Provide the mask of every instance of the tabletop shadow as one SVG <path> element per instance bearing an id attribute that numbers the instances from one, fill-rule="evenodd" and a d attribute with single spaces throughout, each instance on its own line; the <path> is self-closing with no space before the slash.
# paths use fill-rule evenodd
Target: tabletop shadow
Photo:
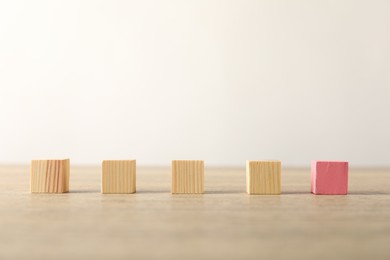
<path id="1" fill-rule="evenodd" d="M 162 193 L 170 194 L 171 192 L 166 190 L 162 191 L 163 190 L 137 190 L 136 193 L 145 194 L 164 194 Z"/>
<path id="2" fill-rule="evenodd" d="M 390 195 L 390 193 L 388 192 L 377 192 L 361 191 L 362 192 L 356 191 L 358 192 L 348 192 L 348 195 L 359 195 L 370 196 L 387 195 L 387 196 Z"/>
<path id="3" fill-rule="evenodd" d="M 205 191 L 204 194 L 245 194 L 245 192 L 241 191 Z"/>
<path id="4" fill-rule="evenodd" d="M 101 193 L 101 191 L 99 190 L 70 190 L 69 193 Z"/>
<path id="5" fill-rule="evenodd" d="M 285 191 L 287 192 L 283 191 L 282 191 L 281 195 L 304 195 L 313 194 L 309 191 Z"/>

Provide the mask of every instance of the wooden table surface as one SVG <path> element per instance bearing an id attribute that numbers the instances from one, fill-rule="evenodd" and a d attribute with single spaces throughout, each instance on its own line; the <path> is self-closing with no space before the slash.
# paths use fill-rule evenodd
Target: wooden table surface
<path id="1" fill-rule="evenodd" d="M 126 195 L 104 195 L 100 193 L 100 167 L 71 167 L 70 194 L 29 194 L 29 166 L 0 166 L 0 259 L 130 259 L 217 259 L 390 259 L 390 170 L 365 170 L 349 169 L 349 196 L 318 196 L 310 194 L 310 173 L 308 169 L 298 170 L 282 169 L 282 195 L 268 196 L 250 196 L 245 193 L 245 168 L 205 169 L 205 195 L 170 195 L 170 168 L 137 168 L 137 193 Z"/>

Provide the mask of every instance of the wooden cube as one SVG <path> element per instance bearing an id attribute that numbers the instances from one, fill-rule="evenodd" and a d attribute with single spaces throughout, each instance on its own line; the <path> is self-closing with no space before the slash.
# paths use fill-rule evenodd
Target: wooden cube
<path id="1" fill-rule="evenodd" d="M 127 194 L 136 192 L 136 160 L 104 160 L 102 163 L 102 185 L 101 192 L 105 194 Z"/>
<path id="2" fill-rule="evenodd" d="M 172 188 L 171 190 L 172 194 L 200 194 L 204 192 L 204 160 L 172 160 Z"/>
<path id="3" fill-rule="evenodd" d="M 348 162 L 332 161 L 312 161 L 311 174 L 311 192 L 315 194 L 322 195 L 346 195 L 348 188 Z"/>
<path id="4" fill-rule="evenodd" d="M 268 195 L 277 195 L 281 193 L 281 161 L 247 161 L 246 167 L 247 183 L 247 194 Z"/>
<path id="5" fill-rule="evenodd" d="M 69 192 L 70 159 L 64 159 L 62 160 L 32 160 L 30 167 L 30 189 L 31 193 L 62 193 Z"/>

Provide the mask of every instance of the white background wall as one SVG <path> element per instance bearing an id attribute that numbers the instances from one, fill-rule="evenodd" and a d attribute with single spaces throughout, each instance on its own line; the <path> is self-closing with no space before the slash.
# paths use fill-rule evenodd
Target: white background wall
<path id="1" fill-rule="evenodd" d="M 207 165 L 244 165 L 246 159 L 280 159 L 285 166 L 309 166 L 311 159 L 349 160 L 352 166 L 390 166 L 390 1 L 312 1 L 257 1 L 171 0 L 151 1 L 0 1 L 0 163 L 27 163 L 34 158 L 70 157 L 74 164 L 98 164 L 103 159 L 135 158 L 142 165 L 168 165 L 171 159 L 204 159 Z"/>

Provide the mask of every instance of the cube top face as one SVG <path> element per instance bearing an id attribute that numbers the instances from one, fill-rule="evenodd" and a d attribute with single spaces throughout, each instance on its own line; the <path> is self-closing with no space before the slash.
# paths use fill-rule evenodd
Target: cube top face
<path id="1" fill-rule="evenodd" d="M 69 181 L 70 159 L 60 159 L 58 160 L 32 160 L 30 166 L 30 189 L 31 193 L 62 193 L 69 192 Z"/>
<path id="2" fill-rule="evenodd" d="M 172 160 L 172 185 L 171 190 L 172 194 L 200 194 L 204 193 L 204 160 Z"/>
<path id="3" fill-rule="evenodd" d="M 200 163 L 204 164 L 204 160 L 172 160 L 172 166 L 175 162 L 175 164 L 180 164 L 178 163 L 185 165 L 185 164 L 194 163 Z"/>
<path id="4" fill-rule="evenodd" d="M 104 194 L 127 194 L 136 192 L 136 160 L 104 160 L 102 163 L 102 187 L 101 192 Z"/>
<path id="5" fill-rule="evenodd" d="M 247 160 L 246 162 L 250 164 L 266 164 L 264 163 L 271 164 L 277 164 L 281 165 L 281 161 L 277 160 Z"/>
<path id="6" fill-rule="evenodd" d="M 246 168 L 247 176 L 247 193 L 253 195 L 279 195 L 281 192 L 281 161 L 254 161 L 248 160 Z"/>
<path id="7" fill-rule="evenodd" d="M 315 194 L 322 195 L 346 195 L 348 191 L 348 162 L 336 161 L 312 161 L 311 170 L 311 192 Z"/>

